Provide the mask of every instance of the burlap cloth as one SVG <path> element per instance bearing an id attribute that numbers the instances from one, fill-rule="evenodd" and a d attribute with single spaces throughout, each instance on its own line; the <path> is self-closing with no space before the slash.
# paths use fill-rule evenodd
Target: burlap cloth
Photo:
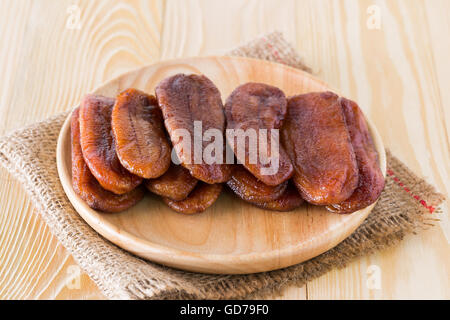
<path id="1" fill-rule="evenodd" d="M 55 154 L 58 134 L 68 111 L 45 121 L 37 123 L 0 138 L 0 161 L 22 184 L 31 197 L 34 204 L 53 233 L 108 298 L 141 299 L 233 299 L 259 297 L 272 297 L 280 292 L 286 286 L 295 284 L 301 286 L 307 281 L 320 276 L 334 268 L 339 268 L 359 257 L 395 244 L 407 234 L 418 231 L 433 223 L 433 214 L 444 199 L 443 195 L 435 192 L 434 188 L 418 177 L 388 151 L 388 173 L 385 188 L 375 208 L 362 225 L 348 238 L 331 250 L 311 260 L 285 269 L 250 275 L 211 275 L 186 272 L 166 267 L 143 260 L 119 248 L 103 238 L 84 222 L 73 208 L 63 190 L 58 177 Z M 308 70 L 303 64 L 298 55 L 279 33 L 271 33 L 234 50 L 228 54 L 264 59 Z"/>

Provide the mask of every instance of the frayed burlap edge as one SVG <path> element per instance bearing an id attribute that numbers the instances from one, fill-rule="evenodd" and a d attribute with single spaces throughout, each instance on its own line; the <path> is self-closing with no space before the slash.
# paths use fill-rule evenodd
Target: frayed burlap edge
<path id="1" fill-rule="evenodd" d="M 83 221 L 70 204 L 61 186 L 56 169 L 56 142 L 61 127 L 68 112 L 12 133 L 0 139 L 0 163 L 20 181 L 51 231 L 73 256 L 82 269 L 89 275 L 107 297 L 114 299 L 236 299 L 272 297 L 279 294 L 285 287 L 293 285 L 303 286 L 307 281 L 320 276 L 334 268 L 340 268 L 357 258 L 396 244 L 407 234 L 417 232 L 433 224 L 435 215 L 430 213 L 429 207 L 436 208 L 444 199 L 443 195 L 436 193 L 433 187 L 415 175 L 388 151 L 387 154 L 388 168 L 393 173 L 386 178 L 386 186 L 375 208 L 364 222 L 351 236 L 329 251 L 309 261 L 284 269 L 249 275 L 213 275 L 185 272 L 142 260 L 117 247 L 100 236 Z M 300 58 L 289 59 L 289 55 L 295 52 L 279 33 L 273 33 L 251 43 L 255 47 L 266 47 L 272 51 L 272 59 L 280 58 L 292 66 L 303 68 Z M 235 53 L 256 58 L 269 58 L 263 55 L 264 50 L 245 50 L 245 46 Z M 405 186 L 409 188 L 410 192 L 405 191 Z M 413 197 L 420 194 L 419 200 Z"/>
<path id="2" fill-rule="evenodd" d="M 233 56 L 238 56 L 255 58 L 283 64 L 306 71 L 310 73 L 312 71 L 303 61 L 292 45 L 286 41 L 280 32 L 276 31 L 259 37 L 232 50 L 227 52 L 226 55 Z"/>

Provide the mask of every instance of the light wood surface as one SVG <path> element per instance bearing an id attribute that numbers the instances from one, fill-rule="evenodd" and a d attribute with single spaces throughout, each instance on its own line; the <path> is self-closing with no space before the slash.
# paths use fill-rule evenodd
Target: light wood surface
<path id="1" fill-rule="evenodd" d="M 373 0 L 323 1 L 277 0 L 131 1 L 18 0 L 0 2 L 0 134 L 36 121 L 77 104 L 82 95 L 115 76 L 143 65 L 170 58 L 219 54 L 264 32 L 279 30 L 291 41 L 317 76 L 342 92 L 345 96 L 357 100 L 378 129 L 387 147 L 418 174 L 424 177 L 446 195 L 450 195 L 450 92 L 448 88 L 450 81 L 450 41 L 450 2 L 446 0 Z M 398 246 L 358 260 L 342 269 L 333 271 L 301 288 L 292 287 L 284 292 L 283 299 L 363 299 L 430 298 L 450 299 L 450 226 L 447 199 L 441 214 L 432 214 L 441 220 L 435 228 L 408 237 Z M 86 299 L 104 297 L 84 273 L 79 276 L 74 260 L 58 243 L 38 216 L 20 185 L 4 169 L 0 170 L 0 298 L 57 299 L 77 298 Z M 71 4 L 80 7 L 80 29 L 67 28 Z M 372 4 L 378 6 L 380 14 L 380 29 L 367 26 Z M 367 286 L 367 281 L 375 274 L 378 269 L 380 287 Z"/>
<path id="2" fill-rule="evenodd" d="M 113 243 L 141 257 L 170 266 L 190 271 L 210 273 L 241 274 L 268 271 L 290 266 L 307 260 L 329 250 L 351 234 L 366 218 L 375 204 L 349 215 L 341 215 L 328 212 L 324 207 L 304 205 L 292 212 L 274 212 L 260 209 L 242 201 L 228 192 L 223 192 L 214 205 L 201 214 L 185 215 L 174 212 L 157 197 L 150 194 L 134 207 L 117 214 L 108 214 L 93 210 L 76 194 L 72 187 L 71 162 L 70 115 L 62 127 L 58 140 L 57 157 L 58 173 L 65 192 L 76 210 L 91 227 Z M 95 90 L 95 94 L 114 97 L 124 90 L 134 88 L 153 94 L 158 83 L 167 77 L 180 73 L 205 75 L 217 86 L 224 100 L 238 86 L 248 82 L 258 82 L 276 86 L 288 96 L 310 92 L 325 91 L 330 89 L 326 84 L 303 71 L 279 64 L 254 59 L 218 56 L 212 57 L 178 59 L 161 62 L 124 74 Z M 379 156 L 382 173 L 386 175 L 386 157 L 384 147 L 379 135 L 369 120 L 369 126 Z"/>

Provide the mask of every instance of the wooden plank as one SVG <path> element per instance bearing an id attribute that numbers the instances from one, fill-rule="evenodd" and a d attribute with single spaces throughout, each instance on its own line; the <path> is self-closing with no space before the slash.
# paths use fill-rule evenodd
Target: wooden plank
<path id="1" fill-rule="evenodd" d="M 437 146 L 438 150 L 442 149 L 448 155 L 450 152 L 450 107 L 450 92 L 448 89 L 450 81 L 450 64 L 448 61 L 448 56 L 450 52 L 450 41 L 441 40 L 443 36 L 447 38 L 450 33 L 450 2 L 445 0 L 436 0 L 434 1 L 428 1 L 424 2 L 426 15 L 428 23 L 428 31 L 429 39 L 426 45 L 430 45 L 432 50 L 431 62 L 439 89 L 439 94 L 437 97 L 439 103 L 436 106 L 436 115 L 440 121 L 437 124 L 444 126 L 440 130 L 443 136 L 443 143 Z M 441 225 L 448 243 L 450 243 L 450 223 L 449 214 L 441 216 Z M 449 166 L 448 157 L 444 162 L 448 166 L 443 166 L 441 170 L 446 170 L 446 176 L 444 175 L 442 180 L 449 182 Z M 450 194 L 450 186 L 447 182 L 438 187 L 449 196 Z M 447 213 L 450 207 L 448 196 L 444 207 Z"/>
<path id="2" fill-rule="evenodd" d="M 124 72 L 155 61 L 159 58 L 159 49 L 163 1 L 94 1 L 46 0 L 34 1 L 0 1 L 0 47 L 0 71 L 1 75 L 0 98 L 0 134 L 47 117 L 76 105 L 82 96 L 107 80 Z M 50 233 L 48 228 L 38 216 L 21 186 L 2 168 L 0 172 L 0 179 L 3 183 L 0 187 L 1 196 L 0 229 L 0 299 L 24 298 L 29 299 L 99 298 L 103 297 L 98 289 L 84 273 L 80 274 L 81 287 L 73 286 L 78 282 L 73 279 L 76 265 L 72 258 Z M 79 28 L 77 28 L 77 17 L 79 13 Z"/>
<path id="3" fill-rule="evenodd" d="M 448 194 L 447 188 L 449 155 L 440 95 L 433 59 L 433 49 L 428 45 L 429 37 L 423 1 L 376 1 L 381 13 L 381 29 L 371 29 L 367 28 L 367 9 L 373 5 L 372 1 L 333 2 L 331 11 L 335 12 L 334 28 L 329 33 L 319 34 L 324 42 L 338 40 L 336 47 L 346 48 L 341 54 L 345 59 L 339 60 L 339 74 L 347 74 L 336 83 L 347 91 L 349 96 L 361 102 L 361 106 L 375 122 L 380 131 L 386 146 L 416 172 Z M 447 241 L 444 234 L 449 229 L 444 227 L 448 217 L 448 204 L 442 214 L 437 215 L 442 221 L 438 227 L 408 238 L 396 247 L 359 260 L 340 271 L 332 272 L 308 285 L 308 297 L 313 299 L 330 298 L 346 298 L 350 299 L 371 298 L 396 299 L 403 298 L 448 298 L 450 260 Z M 378 266 L 382 276 L 381 289 L 369 289 L 366 284 L 371 265 Z"/>
<path id="4" fill-rule="evenodd" d="M 2 49 L 0 59 L 5 86 L 1 88 L 0 133 L 39 120 L 75 105 L 83 95 L 107 80 L 124 72 L 155 61 L 159 58 L 159 38 L 161 26 L 162 1 L 145 2 L 141 1 L 75 1 L 65 0 L 56 2 L 51 0 L 29 1 L 1 2 L 4 18 L 1 23 L 1 41 Z M 71 21 L 75 20 L 79 11 L 79 29 L 71 27 Z M 17 16 L 24 17 L 17 20 Z"/>
<path id="5" fill-rule="evenodd" d="M 243 42 L 251 40 L 260 34 L 274 30 L 287 31 L 294 28 L 294 19 L 288 19 L 292 16 L 295 1 L 283 1 L 282 5 L 276 1 L 261 0 L 242 1 L 238 0 L 224 1 L 192 0 L 194 1 L 170 0 L 166 3 L 164 19 L 164 25 L 161 42 L 161 60 L 166 59 L 183 57 L 212 55 L 226 52 Z"/>

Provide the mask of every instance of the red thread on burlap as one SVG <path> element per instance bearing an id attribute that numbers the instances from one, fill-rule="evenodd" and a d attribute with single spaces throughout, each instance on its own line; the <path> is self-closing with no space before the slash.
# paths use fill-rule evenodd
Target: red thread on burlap
<path id="1" fill-rule="evenodd" d="M 412 193 L 410 189 L 404 185 L 404 184 L 395 174 L 391 169 L 387 169 L 387 174 L 392 177 L 394 181 L 415 199 L 431 213 L 432 213 L 435 211 L 435 207 L 431 206 L 428 205 L 425 200 L 421 199 L 421 197 Z"/>
<path id="2" fill-rule="evenodd" d="M 275 56 L 276 59 L 280 62 L 287 65 L 289 64 L 283 60 L 278 52 L 276 48 L 274 48 L 266 38 L 263 38 L 264 41 L 267 47 L 272 51 Z"/>

